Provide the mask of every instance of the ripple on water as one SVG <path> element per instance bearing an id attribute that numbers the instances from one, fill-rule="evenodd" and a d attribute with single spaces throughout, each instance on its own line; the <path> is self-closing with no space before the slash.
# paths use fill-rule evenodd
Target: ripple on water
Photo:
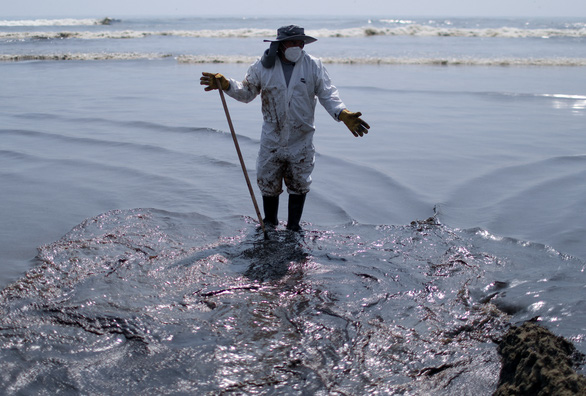
<path id="1" fill-rule="evenodd" d="M 451 394 L 466 393 L 491 394 L 497 386 L 500 362 L 494 341 L 504 333 L 510 321 L 534 311 L 536 301 L 522 300 L 516 310 L 502 310 L 507 300 L 521 285 L 513 280 L 522 270 L 515 260 L 525 252 L 544 261 L 557 260 L 558 272 L 568 275 L 577 262 L 537 247 L 486 238 L 485 234 L 448 229 L 431 219 L 402 226 L 341 225 L 325 229 L 305 223 L 306 231 L 300 235 L 277 228 L 266 241 L 251 218 L 212 219 L 196 214 L 181 214 L 149 209 L 109 212 L 83 222 L 60 240 L 39 249 L 38 265 L 0 294 L 0 332 L 2 384 L 11 393 L 35 391 L 55 392 L 71 389 L 82 392 L 182 392 L 307 393 L 332 392 L 347 393 L 382 392 Z M 555 306 L 546 293 L 538 299 Z M 494 243 L 498 245 L 505 257 L 494 253 Z M 555 280 L 551 273 L 535 278 Z"/>

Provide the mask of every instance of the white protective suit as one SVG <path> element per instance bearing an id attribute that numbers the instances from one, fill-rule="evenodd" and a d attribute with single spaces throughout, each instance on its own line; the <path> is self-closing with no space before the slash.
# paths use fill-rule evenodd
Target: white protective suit
<path id="1" fill-rule="evenodd" d="M 248 103 L 261 93 L 263 121 L 260 150 L 257 161 L 257 181 L 263 196 L 278 196 L 282 191 L 283 179 L 290 194 L 306 194 L 309 190 L 314 163 L 315 149 L 313 145 L 314 123 L 314 116 L 317 99 L 331 116 L 338 121 L 338 115 L 346 107 L 339 97 L 337 88 L 332 85 L 328 74 L 320 60 L 304 52 L 301 60 L 295 64 L 288 87 L 279 57 L 272 68 L 265 68 L 259 59 L 250 66 L 243 82 L 230 79 L 230 87 L 225 93 L 238 101 Z"/>

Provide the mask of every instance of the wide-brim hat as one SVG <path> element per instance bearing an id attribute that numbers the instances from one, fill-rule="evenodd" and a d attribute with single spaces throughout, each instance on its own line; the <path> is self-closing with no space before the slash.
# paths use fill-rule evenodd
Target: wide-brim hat
<path id="1" fill-rule="evenodd" d="M 280 42 L 290 40 L 302 40 L 306 44 L 312 43 L 318 40 L 313 37 L 305 35 L 304 28 L 296 25 L 289 25 L 281 27 L 277 30 L 277 35 L 276 39 L 272 40 L 264 40 L 264 42 Z"/>

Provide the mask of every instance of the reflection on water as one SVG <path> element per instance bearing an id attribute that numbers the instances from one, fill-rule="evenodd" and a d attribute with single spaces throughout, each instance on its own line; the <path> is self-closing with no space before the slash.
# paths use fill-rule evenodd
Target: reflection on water
<path id="1" fill-rule="evenodd" d="M 582 111 L 586 109 L 586 96 L 578 95 L 544 95 L 542 96 L 554 98 L 553 102 L 553 107 L 557 109 L 570 109 L 575 110 L 575 115 L 582 115 L 585 113 Z"/>

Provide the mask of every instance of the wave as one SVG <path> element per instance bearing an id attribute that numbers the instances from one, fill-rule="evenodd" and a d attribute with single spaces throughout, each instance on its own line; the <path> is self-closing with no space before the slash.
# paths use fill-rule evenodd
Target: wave
<path id="1" fill-rule="evenodd" d="M 586 66 L 586 58 L 472 58 L 468 57 L 456 58 L 435 58 L 413 57 L 357 57 L 349 58 L 327 57 L 320 57 L 322 63 L 329 64 L 361 64 L 384 65 L 428 65 L 451 66 Z M 177 57 L 178 63 L 253 63 L 258 57 L 242 56 L 202 55 L 182 55 Z"/>
<path id="2" fill-rule="evenodd" d="M 45 19 L 23 20 L 0 20 L 0 27 L 24 27 L 29 26 L 33 27 L 44 26 L 81 26 L 104 25 L 110 25 L 115 22 L 119 22 L 119 20 L 107 17 L 100 19 L 75 19 L 71 18 L 61 19 Z"/>
<path id="3" fill-rule="evenodd" d="M 509 66 L 580 67 L 586 66 L 586 58 L 475 58 L 471 57 L 449 58 L 401 57 L 354 57 L 350 58 L 332 57 L 320 57 L 321 61 L 325 64 L 388 65 L 417 65 L 440 66 L 467 66 L 504 67 Z M 191 64 L 223 63 L 230 64 L 251 64 L 257 60 L 258 56 L 234 55 L 175 55 L 168 53 L 142 53 L 134 52 L 114 53 L 101 52 L 97 53 L 64 53 L 42 54 L 0 54 L 0 62 L 45 61 L 89 61 L 122 60 L 149 60 L 171 58 L 175 58 L 178 63 Z"/>
<path id="4" fill-rule="evenodd" d="M 491 38 L 519 38 L 586 37 L 586 28 L 582 27 L 562 29 L 549 28 L 539 29 L 525 29 L 513 27 L 489 28 L 451 28 L 427 26 L 416 24 L 406 26 L 394 27 L 361 27 L 337 29 L 328 29 L 306 30 L 309 35 L 320 38 L 353 38 L 376 36 L 407 36 L 430 37 L 468 37 Z M 274 36 L 274 29 L 244 28 L 237 28 L 233 29 L 173 30 L 116 30 L 95 32 L 91 31 L 41 32 L 0 32 L 0 39 L 58 39 L 67 38 L 90 39 L 125 39 L 140 38 L 148 36 L 171 36 L 201 38 L 269 38 Z M 70 25 L 85 25 L 107 25 L 117 20 L 106 18 L 102 20 L 71 20 Z M 32 24 L 12 25 L 16 26 L 65 26 L 65 20 L 56 20 L 64 23 L 60 25 L 48 25 L 32 25 L 33 21 L 0 21 L 0 26 L 11 26 L 2 23 L 13 23 L 24 22 Z"/>
<path id="5" fill-rule="evenodd" d="M 0 54 L 0 61 L 7 62 L 32 61 L 66 61 L 70 60 L 77 61 L 92 61 L 115 60 L 138 60 L 161 59 L 171 57 L 173 56 L 170 54 L 144 53 L 82 53 L 30 54 Z"/>
<path id="6" fill-rule="evenodd" d="M 147 31 L 135 30 L 92 31 L 78 31 L 44 32 L 29 31 L 19 32 L 0 32 L 0 39 L 24 40 L 29 39 L 64 39 L 69 38 L 95 40 L 98 39 L 129 39 L 142 38 L 150 36 L 168 36 L 198 38 L 247 38 L 256 37 L 263 38 L 272 37 L 274 34 L 273 30 L 267 29 L 245 29 L 203 30 L 192 30 Z"/>
<path id="7" fill-rule="evenodd" d="M 451 28 L 427 26 L 416 24 L 398 27 L 380 28 L 375 27 L 361 28 L 363 30 L 362 34 L 368 36 L 375 36 L 379 35 L 388 36 L 400 36 L 449 37 L 512 38 L 539 38 L 562 37 L 586 37 L 586 28 L 550 29 L 526 29 L 511 27 L 489 28 Z M 355 34 L 359 32 L 351 32 L 351 34 Z"/>

